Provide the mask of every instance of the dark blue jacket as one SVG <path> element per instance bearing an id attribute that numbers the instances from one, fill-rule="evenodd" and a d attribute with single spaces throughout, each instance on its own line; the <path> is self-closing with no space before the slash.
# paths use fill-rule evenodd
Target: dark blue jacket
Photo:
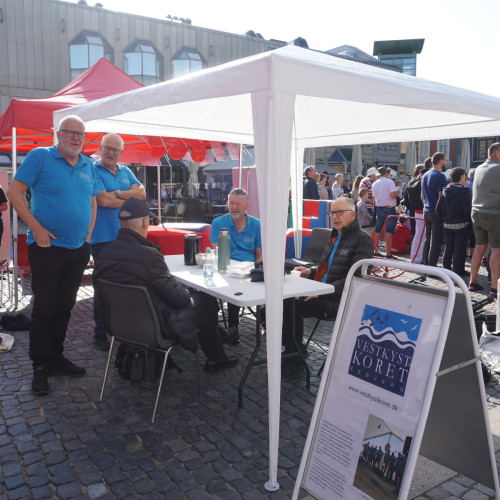
<path id="1" fill-rule="evenodd" d="M 460 184 L 449 184 L 443 191 L 441 196 L 438 201 L 436 207 L 436 214 L 442 219 L 444 224 L 455 224 L 467 222 L 471 223 L 471 210 L 472 194 L 470 189 Z"/>

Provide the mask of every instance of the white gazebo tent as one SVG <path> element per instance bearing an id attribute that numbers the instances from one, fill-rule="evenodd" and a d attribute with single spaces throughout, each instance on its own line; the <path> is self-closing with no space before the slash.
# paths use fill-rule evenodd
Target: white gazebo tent
<path id="1" fill-rule="evenodd" d="M 255 150 L 261 219 L 267 304 L 266 318 L 269 404 L 269 482 L 265 485 L 269 490 L 278 488 L 277 475 L 279 426 L 282 305 L 282 282 L 288 198 L 288 184 L 282 181 L 291 173 L 295 228 L 300 228 L 302 207 L 301 198 L 303 155 L 304 149 L 318 146 L 363 144 L 468 137 L 500 134 L 500 99 L 292 46 L 282 48 L 195 73 L 187 76 L 53 113 L 55 127 L 67 114 L 77 114 L 85 121 L 88 131 L 111 130 L 118 133 L 182 137 L 255 145 Z"/>

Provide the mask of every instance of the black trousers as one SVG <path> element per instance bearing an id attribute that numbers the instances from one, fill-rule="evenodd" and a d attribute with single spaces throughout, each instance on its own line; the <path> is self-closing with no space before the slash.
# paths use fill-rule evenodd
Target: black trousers
<path id="1" fill-rule="evenodd" d="M 49 365 L 55 362 L 63 353 L 67 327 L 69 322 L 83 274 L 90 257 L 90 244 L 84 243 L 80 248 L 70 249 L 54 246 L 43 248 L 34 243 L 28 246 L 28 256 L 32 274 L 32 289 L 34 297 L 30 330 L 30 338 L 29 355 L 34 365 Z"/>
<path id="2" fill-rule="evenodd" d="M 191 293 L 194 305 L 194 313 L 193 317 L 195 325 L 199 330 L 198 334 L 200 345 L 206 357 L 212 361 L 222 361 L 226 357 L 221 337 L 218 332 L 218 317 L 219 305 L 216 298 L 203 292 L 197 291 Z"/>
<path id="3" fill-rule="evenodd" d="M 437 214 L 430 212 L 425 212 L 424 216 L 426 227 L 425 241 L 423 251 L 423 265 L 436 266 L 440 255 L 441 247 L 443 240 L 443 223 L 441 218 Z"/>
<path id="4" fill-rule="evenodd" d="M 284 313 L 282 342 L 286 352 L 295 352 L 297 349 L 292 337 L 292 322 L 294 322 L 295 328 L 295 337 L 299 346 L 302 342 L 304 331 L 304 318 L 309 317 L 315 317 L 319 319 L 335 319 L 335 316 L 325 316 L 325 312 L 327 308 L 327 299 L 320 297 L 322 296 L 305 301 L 302 299 L 285 299 L 283 306 L 283 315 Z M 295 304 L 295 317 L 293 314 L 293 300 Z"/>
<path id="5" fill-rule="evenodd" d="M 100 293 L 98 289 L 94 287 L 93 308 L 93 314 L 95 325 L 94 331 L 96 336 L 108 335 L 108 333 L 105 326 L 104 315 L 101 304 Z M 94 263 L 98 263 L 99 256 L 106 246 L 112 242 L 102 242 L 104 243 L 91 244 L 91 251 Z"/>
<path id="6" fill-rule="evenodd" d="M 447 269 L 451 269 L 459 275 L 463 273 L 465 269 L 465 258 L 467 245 L 469 237 L 470 227 L 466 227 L 458 230 L 453 230 L 444 228 L 445 246 L 445 250 L 443 258 L 443 267 Z"/>

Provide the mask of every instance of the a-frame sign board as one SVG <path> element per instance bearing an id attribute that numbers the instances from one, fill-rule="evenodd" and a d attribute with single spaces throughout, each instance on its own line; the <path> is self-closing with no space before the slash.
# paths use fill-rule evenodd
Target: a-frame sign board
<path id="1" fill-rule="evenodd" d="M 369 264 L 384 265 L 388 261 L 373 259 L 361 261 L 351 269 L 347 278 L 338 316 L 299 471 L 293 498 L 297 498 L 302 488 L 316 499 L 407 499 L 418 453 L 438 463 L 492 488 L 500 500 L 496 463 L 488 418 L 471 303 L 467 288 L 459 277 L 450 271 L 405 263 L 390 263 L 392 267 L 412 272 L 437 276 L 448 285 L 448 289 L 437 288 L 371 277 L 366 274 Z M 354 272 L 363 266 L 362 276 L 354 276 Z M 455 284 L 461 289 L 456 293 Z"/>

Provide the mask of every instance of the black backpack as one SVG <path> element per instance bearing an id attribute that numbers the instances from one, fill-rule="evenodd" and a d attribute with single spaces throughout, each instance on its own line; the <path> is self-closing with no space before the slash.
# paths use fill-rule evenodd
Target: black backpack
<path id="1" fill-rule="evenodd" d="M 143 348 L 135 347 L 121 342 L 118 348 L 115 361 L 115 365 L 118 369 L 119 373 L 125 380 L 136 381 L 145 381 L 150 382 L 160 378 L 163 360 L 163 355 L 159 352 Z M 167 363 L 167 368 L 175 367 L 179 372 L 182 371 L 176 364 L 169 355 Z"/>
<path id="2" fill-rule="evenodd" d="M 407 208 L 413 211 L 418 210 L 423 210 L 423 203 L 421 197 L 421 185 L 422 181 L 420 177 L 411 181 L 406 189 L 404 198 L 403 203 Z"/>

